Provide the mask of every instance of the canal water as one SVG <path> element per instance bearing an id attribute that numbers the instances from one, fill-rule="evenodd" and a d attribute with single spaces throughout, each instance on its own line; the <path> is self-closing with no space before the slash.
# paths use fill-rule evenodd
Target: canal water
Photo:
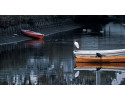
<path id="1" fill-rule="evenodd" d="M 74 41 L 78 42 L 80 46 L 80 49 L 85 50 L 90 50 L 117 49 L 121 49 L 125 48 L 125 28 L 124 24 L 111 22 L 112 23 L 104 24 L 106 25 L 98 24 L 90 24 L 86 25 L 86 27 L 80 30 L 76 30 L 65 32 L 60 33 L 48 37 L 43 40 L 30 40 L 18 43 L 11 44 L 7 45 L 1 45 L 0 48 L 0 84 L 3 85 L 97 85 L 112 85 L 125 84 L 125 64 L 119 65 L 119 68 L 111 68 L 103 70 L 90 69 L 90 68 L 77 69 L 76 66 L 74 56 L 72 51 L 76 49 L 74 45 Z M 110 67 L 112 65 L 106 65 Z"/>

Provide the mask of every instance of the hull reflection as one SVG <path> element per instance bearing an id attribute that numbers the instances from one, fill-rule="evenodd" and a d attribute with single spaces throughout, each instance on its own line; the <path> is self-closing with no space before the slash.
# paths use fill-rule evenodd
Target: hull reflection
<path id="1" fill-rule="evenodd" d="M 24 42 L 24 45 L 27 46 L 37 46 L 44 45 L 44 40 L 42 39 L 36 39 L 34 40 L 29 40 Z"/>
<path id="2" fill-rule="evenodd" d="M 99 67 L 104 68 L 113 68 L 124 67 L 125 69 L 125 63 L 76 63 L 76 67 L 79 67 L 86 68 L 84 67 L 88 68 L 86 67 L 91 68 L 101 68 Z"/>

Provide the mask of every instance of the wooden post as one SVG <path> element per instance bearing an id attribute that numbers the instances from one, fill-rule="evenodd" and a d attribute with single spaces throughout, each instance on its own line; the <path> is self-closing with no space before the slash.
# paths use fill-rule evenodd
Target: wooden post
<path id="1" fill-rule="evenodd" d="M 96 85 L 101 85 L 101 80 L 100 75 L 101 77 L 100 72 L 100 70 L 99 70 L 97 71 L 96 72 Z"/>
<path id="2" fill-rule="evenodd" d="M 104 37 L 106 34 L 106 28 L 104 26 Z"/>
<path id="3" fill-rule="evenodd" d="M 110 36 L 110 25 L 109 27 L 109 38 Z"/>

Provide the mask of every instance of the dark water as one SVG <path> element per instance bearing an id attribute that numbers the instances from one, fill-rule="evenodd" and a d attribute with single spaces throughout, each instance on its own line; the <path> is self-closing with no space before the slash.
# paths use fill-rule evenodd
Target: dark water
<path id="1" fill-rule="evenodd" d="M 120 49 L 125 48 L 125 26 L 120 23 L 109 23 L 105 25 L 89 25 L 86 27 L 87 29 L 87 33 L 85 28 L 84 30 L 86 32 L 80 31 L 76 31 L 64 32 L 59 35 L 60 33 L 49 37 L 44 39 L 44 41 L 42 40 L 32 40 L 26 41 L 19 43 L 7 45 L 0 46 L 0 84 L 18 85 L 22 84 L 27 85 L 33 85 L 37 84 L 42 85 L 81 85 L 91 85 L 100 84 L 104 85 L 113 84 L 125 84 L 125 71 L 124 66 L 119 68 L 120 69 L 100 70 L 101 71 L 92 70 L 86 69 L 88 70 L 74 70 L 75 66 L 73 51 L 75 48 L 73 43 L 75 40 L 79 42 L 80 46 L 80 49 L 90 50 L 103 49 Z"/>

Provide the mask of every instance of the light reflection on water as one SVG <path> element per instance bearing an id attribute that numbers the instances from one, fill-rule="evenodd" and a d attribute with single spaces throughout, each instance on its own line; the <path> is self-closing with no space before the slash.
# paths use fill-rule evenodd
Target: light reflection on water
<path id="1" fill-rule="evenodd" d="M 101 28 L 100 30 L 104 30 L 105 28 L 105 34 L 100 35 L 96 35 L 93 33 L 87 33 L 80 31 L 65 32 L 61 34 L 61 36 L 58 35 L 52 36 L 47 39 L 43 41 L 39 40 L 31 40 L 15 44 L 0 46 L 0 84 L 26 84 L 33 85 L 37 84 L 44 85 L 56 85 L 60 84 L 65 85 L 63 84 L 70 85 L 76 85 L 83 84 L 81 85 L 89 84 L 87 85 L 104 84 L 125 84 L 125 73 L 120 71 L 103 71 L 99 72 L 86 70 L 79 71 L 79 74 L 76 78 L 75 75 L 76 71 L 74 71 L 75 64 L 74 60 L 74 56 L 72 52 L 75 48 L 73 44 L 75 40 L 79 42 L 80 46 L 80 49 L 87 49 L 85 50 L 92 49 L 90 50 L 97 49 L 120 49 L 125 48 L 125 40 L 124 42 L 125 34 L 125 28 L 119 24 L 110 23 Z M 96 79 L 100 76 L 99 80 Z M 109 31 L 109 27 L 110 25 L 110 29 Z"/>

